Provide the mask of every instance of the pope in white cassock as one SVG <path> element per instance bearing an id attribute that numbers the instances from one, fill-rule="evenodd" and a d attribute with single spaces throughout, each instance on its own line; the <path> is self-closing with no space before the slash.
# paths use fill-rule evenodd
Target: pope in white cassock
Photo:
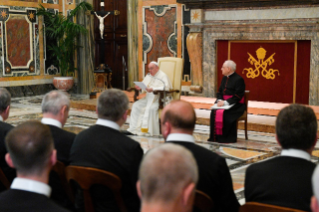
<path id="1" fill-rule="evenodd" d="M 160 70 L 157 62 L 151 61 L 148 66 L 149 74 L 145 76 L 143 82 L 147 87 L 146 92 L 147 90 L 146 96 L 133 104 L 130 117 L 130 124 L 128 130 L 131 133 L 140 135 L 144 133 L 148 133 L 150 135 L 160 135 L 159 126 L 159 122 L 158 111 L 159 105 L 158 101 L 159 95 L 154 95 L 152 91 L 159 90 L 163 90 L 165 85 L 165 90 L 168 90 L 172 88 L 171 82 L 168 77 L 164 72 Z M 141 90 L 141 87 L 135 86 L 136 89 Z"/>

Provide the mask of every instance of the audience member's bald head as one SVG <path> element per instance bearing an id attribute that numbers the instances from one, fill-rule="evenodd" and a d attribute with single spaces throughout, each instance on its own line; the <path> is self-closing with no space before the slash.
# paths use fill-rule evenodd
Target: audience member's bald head
<path id="1" fill-rule="evenodd" d="M 162 112 L 161 122 L 162 128 L 162 133 L 165 139 L 170 133 L 183 133 L 192 134 L 194 130 L 196 121 L 196 115 L 193 106 L 188 102 L 183 101 L 179 100 L 175 100 L 177 101 L 173 101 L 164 108 Z"/>
<path id="2" fill-rule="evenodd" d="M 151 150 L 145 155 L 142 161 L 139 172 L 139 182 L 137 185 L 143 204 L 160 203 L 166 205 L 170 205 L 177 201 L 181 194 L 188 188 L 189 195 L 192 196 L 198 179 L 198 172 L 195 160 L 190 151 L 181 146 L 173 144 L 164 144 Z"/>
<path id="3" fill-rule="evenodd" d="M 48 169 L 48 165 L 54 150 L 54 145 L 52 136 L 49 127 L 37 121 L 28 121 L 12 129 L 7 135 L 5 141 L 6 145 L 9 155 L 7 153 L 6 158 L 9 165 L 8 159 L 7 157 L 10 157 L 10 161 L 12 161 L 14 168 L 16 168 L 18 175 L 20 174 L 24 176 L 37 175 L 35 176 L 41 175 L 44 171 Z"/>

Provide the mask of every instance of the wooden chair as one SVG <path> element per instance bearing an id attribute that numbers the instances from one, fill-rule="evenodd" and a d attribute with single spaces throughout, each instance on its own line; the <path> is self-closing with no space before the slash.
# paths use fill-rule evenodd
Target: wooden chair
<path id="1" fill-rule="evenodd" d="M 300 210 L 290 208 L 282 207 L 273 205 L 265 204 L 254 202 L 247 202 L 247 203 L 240 207 L 240 208 L 239 212 L 305 212 Z"/>
<path id="2" fill-rule="evenodd" d="M 53 166 L 51 171 L 56 172 L 59 177 L 61 184 L 64 190 L 68 197 L 71 201 L 73 204 L 74 202 L 74 196 L 71 189 L 70 185 L 67 180 L 66 175 L 65 169 L 66 169 L 65 165 L 62 162 L 58 161 L 57 161 L 55 165 Z"/>
<path id="3" fill-rule="evenodd" d="M 205 193 L 201 191 L 197 190 L 196 191 L 194 203 L 194 207 L 200 209 L 201 212 L 210 212 L 213 207 L 213 202 L 211 198 Z"/>
<path id="4" fill-rule="evenodd" d="M 75 166 L 67 166 L 66 169 L 66 175 L 69 182 L 72 180 L 79 184 L 79 185 L 83 191 L 84 198 L 85 212 L 94 212 L 94 208 L 92 200 L 89 189 L 94 185 L 98 184 L 103 185 L 109 188 L 113 193 L 118 206 L 121 212 L 125 212 L 127 211 L 121 196 L 120 191 L 122 184 L 121 179 L 116 175 L 106 171 L 94 168 Z"/>
<path id="5" fill-rule="evenodd" d="M 248 112 L 247 114 L 248 106 L 248 101 L 250 92 L 249 90 L 245 90 L 244 100 L 246 107 L 246 108 L 243 114 L 237 121 L 237 130 L 238 128 L 238 122 L 242 120 L 246 121 L 245 122 L 245 139 L 248 140 L 247 128 L 247 124 L 248 120 L 247 122 Z"/>
<path id="6" fill-rule="evenodd" d="M 1 168 L 0 169 L 0 182 L 4 185 L 6 189 L 9 189 L 11 184 L 5 175 Z"/>

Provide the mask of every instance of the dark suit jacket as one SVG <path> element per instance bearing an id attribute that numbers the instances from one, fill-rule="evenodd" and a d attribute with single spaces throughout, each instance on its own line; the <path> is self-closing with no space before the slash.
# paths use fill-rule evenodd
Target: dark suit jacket
<path id="1" fill-rule="evenodd" d="M 231 176 L 228 167 L 224 158 L 211 151 L 204 148 L 194 143 L 189 142 L 173 141 L 168 141 L 170 142 L 181 145 L 191 151 L 196 161 L 198 166 L 199 176 L 199 180 L 196 189 L 204 192 L 209 195 L 212 199 L 214 203 L 214 207 L 212 211 L 217 212 L 237 212 L 239 209 L 239 204 L 233 190 L 233 186 Z"/>
<path id="2" fill-rule="evenodd" d="M 139 165 L 143 156 L 143 151 L 141 148 L 139 143 L 124 135 L 118 131 L 111 128 L 99 125 L 95 125 L 81 132 L 77 135 L 71 150 L 70 160 L 72 165 L 98 168 L 116 174 L 122 181 L 122 185 L 121 194 L 128 211 L 132 212 L 139 211 L 140 203 L 136 189 L 136 184 L 138 177 L 138 173 Z M 100 186 L 96 186 L 93 190 L 93 200 L 96 204 L 95 207 L 96 211 L 117 211 L 117 207 L 111 195 L 109 190 Z"/>
<path id="3" fill-rule="evenodd" d="M 3 212 L 44 212 L 42 211 L 49 212 L 67 212 L 69 211 L 57 205 L 44 195 L 32 192 L 14 189 L 10 189 L 1 193 L 0 194 L 0 211 Z"/>
<path id="4" fill-rule="evenodd" d="M 304 159 L 285 156 L 280 156 L 275 158 L 249 166 L 246 171 L 245 186 L 245 192 L 246 202 L 251 202 L 251 201 L 298 209 L 306 211 L 310 211 L 310 199 L 313 194 L 311 180 L 312 175 L 315 168 L 315 164 Z"/>
<path id="5" fill-rule="evenodd" d="M 15 169 L 10 168 L 7 164 L 5 160 L 5 156 L 7 152 L 7 150 L 5 144 L 5 138 L 7 134 L 13 127 L 13 126 L 7 123 L 3 122 L 0 121 L 0 166 L 6 176 L 11 183 L 16 176 L 16 172 Z M 5 190 L 3 185 L 0 182 L 0 191 Z"/>
<path id="6" fill-rule="evenodd" d="M 62 162 L 67 166 L 70 162 L 69 160 L 71 148 L 73 143 L 76 136 L 76 134 L 69 132 L 57 127 L 52 125 L 48 125 L 50 128 L 54 141 L 55 148 L 57 151 L 57 159 Z"/>
<path id="7" fill-rule="evenodd" d="M 50 127 L 51 132 L 54 142 L 55 148 L 57 151 L 57 160 L 63 162 L 66 166 L 69 165 L 69 160 L 71 148 L 76 135 L 76 134 L 66 131 L 58 127 L 51 125 L 46 125 Z M 73 210 L 73 204 L 68 198 L 63 188 L 60 180 L 58 175 L 56 173 L 52 172 L 50 174 L 49 180 L 49 184 L 52 189 L 51 198 L 53 200 L 58 204 L 62 206 L 71 210 Z"/>

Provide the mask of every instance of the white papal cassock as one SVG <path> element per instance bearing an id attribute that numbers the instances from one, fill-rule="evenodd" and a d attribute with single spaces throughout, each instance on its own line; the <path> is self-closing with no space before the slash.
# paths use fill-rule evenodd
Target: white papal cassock
<path id="1" fill-rule="evenodd" d="M 159 128 L 159 122 L 158 111 L 159 105 L 158 101 L 159 95 L 155 95 L 151 92 L 147 92 L 145 97 L 139 100 L 133 104 L 130 117 L 130 125 L 128 131 L 134 134 L 148 133 L 151 135 L 160 135 Z M 143 82 L 147 87 L 151 88 L 155 91 L 156 90 L 163 90 L 164 86 L 163 81 L 165 84 L 165 90 L 168 90 L 172 88 L 171 82 L 166 74 L 160 70 L 153 76 L 149 74 L 144 78 Z"/>

